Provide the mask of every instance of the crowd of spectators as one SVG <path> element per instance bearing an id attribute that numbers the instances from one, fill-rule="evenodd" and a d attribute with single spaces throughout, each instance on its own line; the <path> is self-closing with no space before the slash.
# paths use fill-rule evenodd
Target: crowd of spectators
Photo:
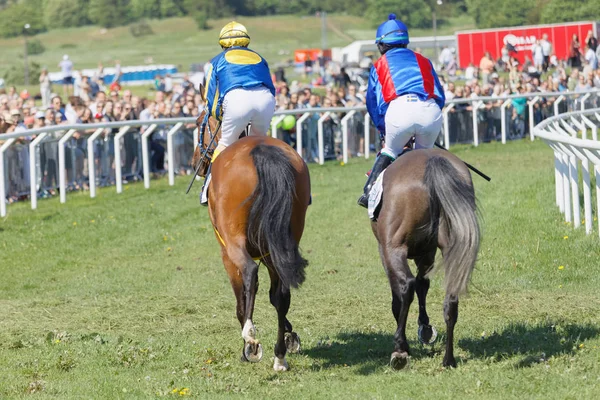
<path id="1" fill-rule="evenodd" d="M 117 77 L 110 82 L 104 82 L 102 75 L 84 76 L 70 80 L 63 85 L 68 96 L 53 92 L 46 68 L 39 77 L 41 95 L 36 99 L 26 90 L 19 92 L 14 86 L 0 90 L 0 133 L 22 132 L 47 126 L 100 123 L 133 120 L 151 121 L 157 119 L 183 117 L 198 117 L 204 106 L 202 96 L 187 77 L 178 83 L 172 83 L 168 91 L 159 84 L 169 77 L 158 79 L 156 89 L 149 98 L 136 96 L 130 90 L 121 88 Z M 66 166 L 69 189 L 87 189 L 87 139 L 96 129 L 79 129 L 66 144 Z M 41 144 L 39 158 L 40 193 L 41 197 L 55 194 L 58 180 L 58 140 L 65 132 L 60 131 L 49 135 Z M 114 164 L 114 136 L 120 130 L 106 128 L 94 143 L 96 173 L 102 185 L 110 185 L 115 183 Z M 141 135 L 148 125 L 137 128 L 133 127 L 123 139 L 122 167 L 124 180 L 136 180 L 142 178 L 141 149 Z M 9 176 L 8 185 L 24 186 L 29 183 L 29 150 L 27 144 L 35 137 L 27 136 L 16 141 L 6 157 L 9 173 L 17 176 Z M 175 137 L 174 146 L 175 166 L 179 174 L 191 174 L 190 162 L 193 150 L 193 131 L 196 125 L 192 123 L 184 126 Z M 155 175 L 164 174 L 167 133 L 170 126 L 160 124 L 150 136 L 151 172 Z M 8 188 L 13 195 L 10 201 L 15 200 L 26 191 L 19 187 Z M 69 60 L 65 58 L 61 64 Z"/>
<path id="2" fill-rule="evenodd" d="M 486 51 L 478 66 L 471 64 L 463 71 L 458 71 L 455 54 L 452 49 L 445 48 L 440 52 L 439 62 L 447 100 L 486 97 L 494 97 L 498 100 L 485 101 L 482 109 L 478 109 L 477 120 L 479 134 L 484 141 L 499 139 L 501 127 L 501 106 L 508 95 L 528 95 L 541 92 L 540 99 L 533 107 L 533 119 L 536 124 L 554 113 L 554 104 L 556 96 L 544 96 L 543 93 L 583 92 L 594 89 L 600 89 L 600 71 L 597 66 L 600 53 L 598 41 L 590 30 L 587 36 L 582 50 L 577 34 L 573 36 L 569 49 L 569 58 L 561 61 L 555 56 L 552 44 L 545 34 L 532 46 L 530 54 L 525 54 L 525 61 L 522 65 L 517 59 L 515 49 L 509 44 L 504 46 L 499 59 L 495 59 Z M 451 142 L 471 141 L 473 129 L 472 113 L 473 103 L 458 103 L 450 112 L 449 119 Z M 527 106 L 527 98 L 512 99 L 508 109 L 507 124 L 510 137 L 522 137 L 528 133 L 529 110 Z M 560 104 L 560 112 L 577 106 L 581 97 L 575 96 Z"/>
<path id="3" fill-rule="evenodd" d="M 510 44 L 504 47 L 498 60 L 487 51 L 477 66 L 472 64 L 462 71 L 457 68 L 455 51 L 443 47 L 436 64 L 448 100 L 472 99 L 489 96 L 478 109 L 477 120 L 473 121 L 473 102 L 456 102 L 448 114 L 451 142 L 472 142 L 473 123 L 477 125 L 481 141 L 499 140 L 502 125 L 501 106 L 508 95 L 542 94 L 533 109 L 533 118 L 536 123 L 553 114 L 555 96 L 544 97 L 542 93 L 579 92 L 600 87 L 599 51 L 598 41 L 590 31 L 582 45 L 574 35 L 567 60 L 557 60 L 546 35 L 536 42 L 521 66 Z M 156 119 L 180 117 L 198 117 L 204 106 L 202 97 L 188 77 L 175 79 L 169 75 L 156 77 L 151 96 L 140 97 L 121 87 L 119 81 L 121 66 L 119 61 L 115 61 L 115 75 L 109 80 L 104 75 L 104 67 L 100 63 L 93 76 L 84 76 L 76 70 L 72 61 L 65 55 L 59 64 L 64 78 L 62 88 L 51 84 L 47 69 L 43 69 L 39 77 L 39 95 L 33 96 L 25 90 L 19 92 L 14 86 L 0 89 L 0 133 L 22 132 L 51 125 L 85 124 L 133 120 L 151 121 Z M 365 105 L 367 73 L 374 60 L 369 54 L 356 66 L 344 66 L 326 59 L 320 55 L 314 60 L 307 59 L 301 74 L 303 83 L 295 80 L 289 83 L 282 67 L 273 69 L 277 110 L 298 110 L 291 115 L 292 120 L 278 127 L 277 136 L 293 146 L 297 145 L 296 121 L 309 108 L 351 107 Z M 341 121 L 345 113 L 314 112 L 303 122 L 302 136 L 303 157 L 309 162 L 318 161 L 318 121 L 322 116 L 325 159 L 342 159 Z M 67 144 L 66 160 L 68 181 L 71 189 L 85 189 L 87 185 L 87 139 L 95 129 L 79 129 Z M 44 140 L 38 149 L 41 196 L 54 195 L 58 176 L 57 155 L 59 132 Z M 95 162 L 101 186 L 114 184 L 114 136 L 119 130 L 106 128 L 95 143 Z M 141 151 L 141 135 L 149 124 L 130 130 L 123 140 L 122 168 L 125 181 L 142 178 Z M 510 138 L 524 137 L 529 132 L 527 98 L 514 98 L 507 109 L 506 124 Z M 180 174 L 191 174 L 190 163 L 193 150 L 193 124 L 188 124 L 175 136 L 174 153 L 176 171 Z M 160 124 L 150 137 L 151 172 L 160 176 L 165 170 L 166 137 L 170 126 Z M 364 117 L 357 112 L 349 121 L 348 147 L 350 156 L 362 156 L 364 151 Z M 12 146 L 14 166 L 22 166 L 19 177 L 8 177 L 7 181 L 29 182 L 28 143 L 33 137 L 25 137 Z M 561 102 L 561 111 L 577 102 L 576 98 Z M 378 136 L 371 126 L 372 151 Z M 12 193 L 25 192 L 14 187 Z"/>

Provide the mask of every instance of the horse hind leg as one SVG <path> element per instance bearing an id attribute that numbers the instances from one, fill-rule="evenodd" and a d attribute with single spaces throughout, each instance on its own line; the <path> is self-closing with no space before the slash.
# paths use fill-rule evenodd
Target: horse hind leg
<path id="1" fill-rule="evenodd" d="M 458 316 L 458 296 L 447 294 L 444 303 L 444 317 L 447 327 L 447 335 L 446 350 L 443 361 L 443 366 L 448 367 L 456 367 L 456 363 L 453 351 L 453 343 L 454 329 Z"/>
<path id="2" fill-rule="evenodd" d="M 419 322 L 418 335 L 419 341 L 423 344 L 431 345 L 437 340 L 437 332 L 435 328 L 429 324 L 429 317 L 426 310 L 426 299 L 430 284 L 430 280 L 425 276 L 432 270 L 435 259 L 435 250 L 433 252 L 423 257 L 416 258 L 415 261 L 418 271 L 415 283 L 415 290 L 418 298 L 419 310 L 418 324 Z"/>
<path id="3" fill-rule="evenodd" d="M 294 341 L 294 335 L 299 348 L 299 339 L 292 331 L 292 326 L 286 317 L 289 310 L 291 299 L 291 294 L 289 288 L 284 288 L 279 277 L 272 267 L 269 266 L 269 272 L 271 280 L 270 295 L 270 300 L 277 312 L 278 316 L 278 329 L 277 340 L 274 349 L 275 355 L 273 369 L 278 372 L 288 370 L 289 366 L 286 359 L 286 354 L 288 350 L 288 343 L 290 343 L 290 336 L 292 344 Z"/>
<path id="4" fill-rule="evenodd" d="M 408 342 L 406 338 L 406 326 L 409 309 L 414 298 L 415 284 L 415 279 L 410 270 L 407 257 L 407 251 L 405 247 L 399 248 L 383 248 L 381 252 L 392 292 L 392 310 L 397 322 L 397 329 L 394 336 L 394 351 L 391 356 L 390 365 L 395 369 L 401 369 L 408 365 L 409 349 Z"/>
<path id="5" fill-rule="evenodd" d="M 258 287 L 258 266 L 252 259 L 244 248 L 231 246 L 227 248 L 227 253 L 232 262 L 237 268 L 241 274 L 243 286 L 243 316 L 241 320 L 242 328 L 242 337 L 244 341 L 244 346 L 242 360 L 253 362 L 259 362 L 262 358 L 262 346 L 256 338 L 256 330 L 252 320 L 256 294 Z M 239 300 L 237 305 L 240 306 Z"/>

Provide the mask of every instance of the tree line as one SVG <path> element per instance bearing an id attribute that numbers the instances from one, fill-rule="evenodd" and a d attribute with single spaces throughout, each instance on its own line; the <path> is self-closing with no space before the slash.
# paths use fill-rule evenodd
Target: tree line
<path id="1" fill-rule="evenodd" d="M 469 13 L 474 19 L 478 28 L 483 28 L 600 19 L 600 0 L 443 0 L 441 5 L 438 0 L 288 0 L 284 1 L 276 0 L 0 0 L 0 37 L 12 37 L 24 34 L 24 25 L 29 24 L 28 35 L 52 29 L 96 25 L 108 28 L 125 25 L 142 20 L 187 16 L 193 17 L 201 29 L 206 28 L 208 19 L 232 16 L 258 16 L 287 14 L 310 15 L 320 11 L 366 16 L 374 25 L 385 20 L 390 12 L 394 12 L 411 28 L 429 28 L 432 23 L 432 10 L 443 23 L 444 19 Z"/>

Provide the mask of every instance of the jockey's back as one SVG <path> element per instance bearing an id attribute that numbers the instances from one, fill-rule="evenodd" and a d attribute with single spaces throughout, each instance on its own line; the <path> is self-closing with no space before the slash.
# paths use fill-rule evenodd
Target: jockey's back
<path id="1" fill-rule="evenodd" d="M 264 86 L 275 96 L 275 89 L 271 77 L 268 64 L 259 54 L 245 47 L 232 47 L 226 49 L 211 60 L 206 82 L 206 97 L 211 115 L 217 119 L 221 119 L 221 105 L 226 94 L 232 90 L 240 88 L 249 89 Z"/>
<path id="2" fill-rule="evenodd" d="M 433 99 L 441 110 L 446 102 L 443 88 L 435 71 L 429 59 L 407 48 L 391 48 L 375 62 L 371 69 L 369 86 L 375 89 L 367 92 L 367 106 L 372 116 L 376 115 L 373 121 L 380 131 L 385 132 L 384 121 L 385 115 L 390 102 L 399 97 L 410 94 L 416 95 L 422 101 Z"/>

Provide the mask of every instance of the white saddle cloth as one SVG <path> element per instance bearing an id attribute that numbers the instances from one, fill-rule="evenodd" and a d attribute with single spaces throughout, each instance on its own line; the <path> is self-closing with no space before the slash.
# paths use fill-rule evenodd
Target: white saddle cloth
<path id="1" fill-rule="evenodd" d="M 383 192 L 383 178 L 385 171 L 385 169 L 378 177 L 372 187 L 369 194 L 368 207 L 368 215 L 371 220 L 376 220 L 375 212 L 381 201 Z"/>

